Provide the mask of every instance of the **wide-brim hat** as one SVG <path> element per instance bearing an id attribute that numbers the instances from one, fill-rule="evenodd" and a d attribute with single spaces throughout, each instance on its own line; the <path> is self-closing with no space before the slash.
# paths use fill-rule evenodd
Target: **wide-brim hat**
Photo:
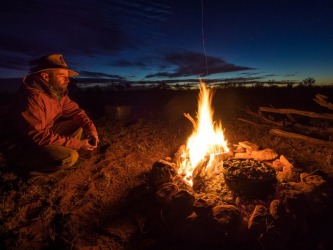
<path id="1" fill-rule="evenodd" d="M 52 54 L 47 56 L 46 56 L 30 61 L 29 66 L 30 64 L 30 70 L 29 74 L 32 74 L 44 71 L 50 69 L 67 69 L 68 71 L 68 76 L 71 77 L 79 75 L 80 74 L 70 69 L 69 68 L 67 64 L 63 58 L 62 54 Z"/>

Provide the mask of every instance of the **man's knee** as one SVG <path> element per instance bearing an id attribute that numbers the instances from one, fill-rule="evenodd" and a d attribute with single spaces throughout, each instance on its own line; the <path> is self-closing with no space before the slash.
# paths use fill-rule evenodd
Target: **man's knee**
<path id="1" fill-rule="evenodd" d="M 68 157 L 67 157 L 63 159 L 62 159 L 61 163 L 61 167 L 63 167 L 67 168 L 73 166 L 77 161 L 79 157 L 79 155 L 77 151 L 75 150 L 71 150 L 69 153 Z"/>

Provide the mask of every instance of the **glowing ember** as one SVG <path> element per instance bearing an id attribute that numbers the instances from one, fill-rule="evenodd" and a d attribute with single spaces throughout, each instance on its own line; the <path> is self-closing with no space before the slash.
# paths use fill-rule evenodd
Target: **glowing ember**
<path id="1" fill-rule="evenodd" d="M 227 145 L 227 141 L 225 141 L 221 122 L 216 123 L 212 121 L 214 112 L 211 106 L 213 95 L 212 91 L 206 88 L 205 84 L 200 81 L 200 91 L 198 101 L 198 105 L 197 122 L 192 121 L 194 126 L 193 131 L 187 142 L 186 149 L 182 156 L 182 161 L 178 173 L 185 176 L 184 180 L 192 186 L 192 174 L 199 162 L 209 157 L 209 160 L 206 169 L 213 167 L 215 156 L 229 151 Z"/>

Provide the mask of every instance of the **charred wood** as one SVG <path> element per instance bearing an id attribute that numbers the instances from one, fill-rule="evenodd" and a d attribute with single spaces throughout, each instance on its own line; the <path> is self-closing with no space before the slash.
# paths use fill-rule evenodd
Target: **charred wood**
<path id="1" fill-rule="evenodd" d="M 193 171 L 192 175 L 193 185 L 193 190 L 198 191 L 202 190 L 204 188 L 205 184 L 205 171 L 208 161 L 209 163 L 209 158 L 205 158 L 205 159 L 199 162 Z"/>

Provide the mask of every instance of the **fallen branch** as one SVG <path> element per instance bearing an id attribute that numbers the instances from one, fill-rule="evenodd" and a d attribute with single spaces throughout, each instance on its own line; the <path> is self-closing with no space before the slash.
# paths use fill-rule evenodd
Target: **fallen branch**
<path id="1" fill-rule="evenodd" d="M 239 121 L 249 124 L 253 126 L 261 128 L 262 127 L 269 127 L 267 128 L 272 127 L 268 124 L 262 124 L 258 123 L 260 124 L 247 120 L 248 119 L 238 118 Z"/>
<path id="2" fill-rule="evenodd" d="M 307 132 L 313 132 L 323 136 L 327 136 L 328 135 L 333 134 L 333 128 L 331 127 L 322 128 L 318 127 L 308 126 L 297 123 L 296 120 L 292 123 L 293 122 L 283 121 L 274 121 L 270 119 L 265 117 L 262 114 L 258 113 L 260 114 L 255 113 L 248 109 L 243 111 L 254 117 L 261 120 L 264 123 L 258 123 L 242 118 L 238 118 L 239 121 L 247 123 L 253 126 L 260 127 L 278 127 L 282 128 L 287 126 L 289 127 L 293 127 L 296 129 L 300 129 Z"/>
<path id="3" fill-rule="evenodd" d="M 296 114 L 306 116 L 313 118 L 329 119 L 333 120 L 333 114 L 320 114 L 313 112 L 299 110 L 293 109 L 279 109 L 264 107 L 259 107 L 259 110 L 263 112 L 267 112 L 285 114 Z"/>
<path id="4" fill-rule="evenodd" d="M 183 114 L 192 124 L 195 131 L 197 127 L 197 125 L 196 123 L 189 113 L 185 113 Z"/>
<path id="5" fill-rule="evenodd" d="M 274 121 L 270 119 L 265 117 L 260 113 L 256 113 L 248 109 L 243 109 L 243 111 L 244 111 L 250 115 L 257 118 L 258 119 L 259 119 L 264 122 L 264 123 L 278 126 L 282 126 L 287 125 L 283 122 L 280 122 Z"/>
<path id="6" fill-rule="evenodd" d="M 333 104 L 327 101 L 328 97 L 323 95 L 317 94 L 315 99 L 313 99 L 315 102 L 321 106 L 328 108 L 328 109 L 333 110 Z"/>
<path id="7" fill-rule="evenodd" d="M 333 142 L 331 141 L 326 141 L 310 137 L 294 133 L 284 131 L 277 129 L 272 129 L 268 132 L 273 135 L 274 135 L 291 139 L 300 140 L 313 144 L 325 146 L 333 146 Z"/>

